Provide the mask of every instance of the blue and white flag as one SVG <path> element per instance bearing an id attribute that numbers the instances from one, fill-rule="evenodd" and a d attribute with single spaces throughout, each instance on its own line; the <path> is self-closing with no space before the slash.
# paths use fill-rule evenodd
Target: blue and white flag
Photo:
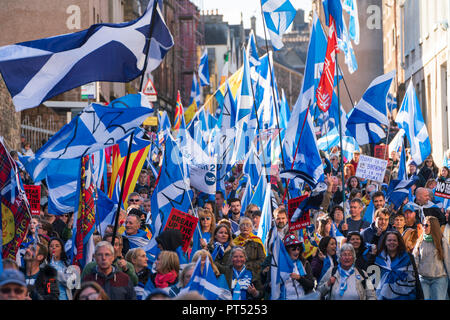
<path id="1" fill-rule="evenodd" d="M 205 86 L 209 86 L 210 84 L 209 66 L 208 59 L 208 55 L 207 48 L 205 48 L 201 57 L 200 60 L 199 68 L 198 73 L 200 80 L 200 84 L 202 87 Z"/>
<path id="2" fill-rule="evenodd" d="M 115 225 L 115 216 L 117 212 L 117 205 L 112 200 L 108 198 L 107 194 L 99 189 L 97 189 L 98 198 L 96 202 L 96 227 L 99 232 L 103 237 L 105 233 L 106 229 L 108 225 Z"/>
<path id="3" fill-rule="evenodd" d="M 267 27 L 268 31 L 271 41 L 274 50 L 280 50 L 284 46 L 282 40 L 282 36 L 287 30 L 290 26 L 294 19 L 296 14 L 296 10 L 292 4 L 289 0 L 261 0 L 263 14 L 264 16 L 265 26 Z"/>
<path id="4" fill-rule="evenodd" d="M 210 262 L 207 257 L 205 263 L 202 273 L 201 267 L 202 263 L 201 262 L 202 259 L 198 259 L 190 280 L 186 287 L 179 292 L 182 293 L 188 291 L 197 291 L 201 295 L 207 300 L 231 300 L 232 296 L 227 284 L 226 281 L 219 281 L 222 279 L 217 279 Z"/>
<path id="5" fill-rule="evenodd" d="M 359 20 L 358 15 L 357 0 L 343 0 L 342 3 L 342 8 L 348 13 L 350 17 L 349 24 L 349 28 L 348 32 L 350 37 L 354 42 L 357 46 L 359 44 L 360 38 L 360 33 Z"/>
<path id="6" fill-rule="evenodd" d="M 48 165 L 52 160 L 51 159 L 47 159 L 37 158 L 34 156 L 23 156 L 19 153 L 19 159 L 22 164 L 25 168 L 25 171 L 28 173 L 35 183 L 45 179 L 47 173 L 47 169 Z"/>
<path id="7" fill-rule="evenodd" d="M 347 123 L 347 134 L 354 138 L 360 146 L 371 143 L 376 144 L 380 142 L 386 135 L 384 129 L 379 125 L 375 123 Z M 352 108 L 348 114 L 349 120 L 355 108 Z"/>
<path id="8" fill-rule="evenodd" d="M 364 213 L 362 220 L 371 223 L 373 222 L 373 218 L 375 209 L 374 205 L 373 200 L 371 200 Z"/>
<path id="9" fill-rule="evenodd" d="M 268 236 L 272 221 L 271 198 L 271 185 L 267 181 L 267 176 L 261 174 L 258 184 L 252 197 L 250 203 L 258 206 L 261 210 L 261 218 L 256 235 L 261 239 L 264 246 L 266 246 L 267 236 Z"/>
<path id="10" fill-rule="evenodd" d="M 48 212 L 55 215 L 59 215 L 76 211 L 75 205 L 79 195 L 77 192 L 77 183 L 79 178 L 81 167 L 81 159 L 63 159 L 65 160 L 55 159 L 50 161 L 46 169 L 46 182 L 48 189 Z"/>
<path id="11" fill-rule="evenodd" d="M 324 13 L 325 17 L 326 25 L 330 26 L 329 16 L 331 15 L 335 22 L 336 26 L 336 33 L 338 38 L 342 40 L 342 35 L 344 31 L 343 8 L 340 0 L 323 0 L 322 4 L 323 4 Z"/>
<path id="12" fill-rule="evenodd" d="M 411 187 L 416 184 L 419 179 L 417 176 L 413 176 L 413 178 L 409 180 L 401 180 L 397 179 L 395 180 L 391 180 L 388 189 L 386 193 L 386 202 L 394 205 L 394 209 L 397 210 L 401 206 L 403 202 L 409 195 Z"/>
<path id="13" fill-rule="evenodd" d="M 193 77 L 190 95 L 189 106 L 195 101 L 197 105 L 197 108 L 199 108 L 201 103 L 201 96 L 200 87 L 198 82 L 197 77 L 195 73 L 193 73 Z"/>
<path id="14" fill-rule="evenodd" d="M 165 23 L 162 15 L 154 0 L 151 0 L 143 16 L 131 22 L 115 24 L 104 23 L 92 25 L 89 29 L 78 32 L 5 46 L 0 48 L 0 71 L 11 95 L 17 111 L 35 107 L 55 96 L 84 84 L 96 81 L 129 82 L 144 73 L 146 50 L 149 44 L 149 32 L 153 26 L 153 32 L 151 38 L 146 71 L 150 72 L 158 67 L 165 55 L 174 43 L 170 32 Z M 152 16 L 153 10 L 156 10 L 153 20 Z"/>
<path id="15" fill-rule="evenodd" d="M 387 114 L 387 95 L 393 79 L 395 75 L 395 71 L 380 76 L 373 80 L 359 102 L 351 111 L 352 111 L 348 118 L 347 124 L 347 128 L 353 137 L 355 137 L 359 144 L 363 145 L 362 141 L 357 133 L 356 124 L 369 124 L 373 123 L 377 125 L 383 125 L 388 126 L 389 124 Z"/>
<path id="16" fill-rule="evenodd" d="M 255 67 L 260 65 L 259 57 L 254 34 L 253 29 L 251 29 L 249 36 L 249 38 L 247 48 L 247 54 L 249 61 L 250 68 Z"/>
<path id="17" fill-rule="evenodd" d="M 406 164 L 406 154 L 405 149 L 403 143 L 402 144 L 402 148 L 400 157 L 399 162 L 398 176 L 397 179 L 401 180 L 405 180 L 407 179 Z"/>
<path id="18" fill-rule="evenodd" d="M 342 39 L 338 39 L 338 45 L 344 54 L 345 58 L 345 62 L 347 65 L 349 73 L 352 74 L 357 70 L 358 66 L 354 50 L 350 40 L 350 36 L 347 30 L 345 23 L 344 22 L 344 26 L 342 35 Z"/>
<path id="19" fill-rule="evenodd" d="M 400 109 L 396 117 L 395 121 L 400 128 L 404 129 L 407 138 L 410 144 L 411 150 L 411 156 L 418 166 L 431 154 L 431 145 L 426 125 L 423 119 L 422 112 L 411 80 L 408 87 Z"/>
<path id="20" fill-rule="evenodd" d="M 43 146 L 36 152 L 35 157 L 40 158 L 65 159 L 79 158 L 110 146 L 119 143 L 134 131 L 150 114 L 153 110 L 150 106 L 148 100 L 142 93 L 137 94 L 130 94 L 113 101 L 107 106 L 94 103 L 87 107 L 69 123 L 64 126 Z"/>
<path id="21" fill-rule="evenodd" d="M 270 300 L 277 300 L 282 299 L 281 285 L 285 283 L 289 278 L 294 269 L 294 264 L 287 251 L 284 245 L 283 240 L 279 235 L 275 226 L 274 225 L 272 234 L 274 235 L 274 238 L 272 250 L 272 256 L 270 272 L 271 272 L 271 295 Z"/>
<path id="22" fill-rule="evenodd" d="M 394 109 L 397 109 L 397 98 L 393 95 L 390 93 L 388 93 L 387 100 L 388 111 L 392 113 Z"/>
<path id="23" fill-rule="evenodd" d="M 400 129 L 394 137 L 389 144 L 389 155 L 393 152 L 399 152 L 401 148 L 403 145 L 403 140 L 405 132 L 403 129 Z"/>

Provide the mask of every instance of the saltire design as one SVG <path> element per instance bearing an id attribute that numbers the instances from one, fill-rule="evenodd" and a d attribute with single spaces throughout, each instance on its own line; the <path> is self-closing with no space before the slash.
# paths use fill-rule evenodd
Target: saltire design
<path id="1" fill-rule="evenodd" d="M 282 41 L 282 37 L 292 23 L 294 19 L 296 14 L 296 10 L 292 4 L 289 0 L 261 0 L 262 9 L 264 17 L 265 26 L 268 30 L 272 45 L 275 51 L 281 49 L 284 45 Z"/>
<path id="2" fill-rule="evenodd" d="M 201 86 L 209 86 L 210 84 L 209 65 L 208 60 L 208 53 L 207 48 L 205 48 L 200 59 L 199 67 L 198 72 L 199 77 Z"/>
<path id="3" fill-rule="evenodd" d="M 167 52 L 174 44 L 172 36 L 164 21 L 163 16 L 155 1 L 151 0 L 143 16 L 133 21 L 116 24 L 105 23 L 95 24 L 88 29 L 78 32 L 5 46 L 0 48 L 0 71 L 11 95 L 17 111 L 38 106 L 42 102 L 69 90 L 94 81 L 128 82 L 138 77 L 145 71 L 150 72 L 158 67 Z M 146 66 L 146 48 L 149 52 Z M 149 33 L 153 26 L 153 32 L 150 39 Z"/>

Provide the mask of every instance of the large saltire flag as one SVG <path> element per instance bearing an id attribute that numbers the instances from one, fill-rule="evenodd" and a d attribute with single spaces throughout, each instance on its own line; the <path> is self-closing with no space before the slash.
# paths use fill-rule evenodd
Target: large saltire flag
<path id="1" fill-rule="evenodd" d="M 10 155 L 3 143 L 2 138 L 0 138 L 0 220 L 2 227 L 0 228 L 1 258 L 10 258 L 15 260 L 17 252 L 26 234 L 27 229 L 31 219 L 31 213 L 30 208 L 18 171 L 17 165 Z"/>
<path id="2" fill-rule="evenodd" d="M 119 143 L 128 137 L 153 111 L 146 97 L 142 93 L 136 94 L 129 94 L 113 101 L 107 106 L 94 103 L 87 107 L 69 123 L 65 125 L 43 146 L 36 152 L 35 157 L 40 158 L 65 159 L 79 158 L 105 148 Z"/>
<path id="3" fill-rule="evenodd" d="M 126 179 L 121 203 L 124 209 L 126 210 L 128 206 L 127 200 L 130 193 L 134 192 L 137 180 L 145 162 L 150 149 L 150 145 L 151 141 L 149 140 L 141 139 L 138 134 L 133 140 L 130 152 L 130 157 L 126 175 Z M 112 167 L 111 180 L 108 191 L 108 197 L 113 200 L 116 204 L 119 203 L 120 193 L 123 181 L 127 156 L 128 146 L 128 141 L 124 141 L 123 143 L 113 146 L 112 155 Z"/>
<path id="4" fill-rule="evenodd" d="M 208 55 L 207 48 L 205 48 L 202 55 L 200 59 L 200 62 L 198 72 L 200 80 L 200 85 L 203 86 L 209 86 L 210 84 L 209 66 L 208 59 Z"/>
<path id="5" fill-rule="evenodd" d="M 96 215 L 95 210 L 95 202 L 97 190 L 94 182 L 92 162 L 91 158 L 88 154 L 81 159 L 81 163 L 80 176 L 78 186 L 78 191 L 79 197 L 77 200 L 78 205 L 75 206 L 74 219 L 71 254 L 72 258 L 72 264 L 83 267 L 92 260 L 94 249 L 94 244 L 92 235 L 95 230 L 95 219 Z"/>
<path id="6" fill-rule="evenodd" d="M 177 98 L 176 105 L 174 122 L 173 127 L 174 130 L 179 130 L 181 126 L 182 117 L 183 113 L 183 106 L 181 100 L 180 93 L 178 90 L 177 94 Z"/>
<path id="7" fill-rule="evenodd" d="M 17 111 L 35 107 L 47 100 L 64 92 L 88 83 L 96 81 L 128 82 L 142 75 L 144 71 L 150 72 L 158 67 L 165 55 L 174 44 L 172 36 L 164 21 L 163 16 L 155 0 L 151 0 L 146 10 L 142 16 L 134 21 L 116 24 L 104 23 L 92 25 L 89 29 L 73 33 L 5 46 L 0 48 L 0 71 L 11 95 Z M 146 51 L 149 47 L 146 71 Z"/>
<path id="8" fill-rule="evenodd" d="M 418 166 L 431 154 L 431 145 L 426 125 L 424 121 L 418 99 L 411 81 L 408 87 L 400 109 L 396 117 L 395 121 L 402 130 L 403 128 L 411 147 L 411 156 Z"/>
<path id="9" fill-rule="evenodd" d="M 262 9 L 264 17 L 265 26 L 267 27 L 268 31 L 271 41 L 274 50 L 280 50 L 284 45 L 282 41 L 282 37 L 292 23 L 295 17 L 297 11 L 289 0 L 261 0 Z"/>

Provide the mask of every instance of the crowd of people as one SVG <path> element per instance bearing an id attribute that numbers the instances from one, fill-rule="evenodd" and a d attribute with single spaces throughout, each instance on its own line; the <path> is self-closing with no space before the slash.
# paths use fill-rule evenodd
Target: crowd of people
<path id="1" fill-rule="evenodd" d="M 214 196 L 203 194 L 194 189 L 192 203 L 202 233 L 198 244 L 191 241 L 187 260 L 181 257 L 179 248 L 182 244 L 182 234 L 177 230 L 167 230 L 157 235 L 151 234 L 151 199 L 157 180 L 151 170 L 142 169 L 134 191 L 128 196 L 127 211 L 121 210 L 118 226 L 109 225 L 102 235 L 97 229 L 93 235 L 95 250 L 83 268 L 71 264 L 66 252 L 66 244 L 72 237 L 73 213 L 56 216 L 49 213 L 44 184 L 41 205 L 41 214 L 33 217 L 15 260 L 3 258 L 3 271 L 0 277 L 0 299 L 63 300 L 106 300 L 205 299 L 186 289 L 199 258 L 203 266 L 208 258 L 216 277 L 225 279 L 234 300 L 273 300 L 273 240 L 276 236 L 282 239 L 294 269 L 288 278 L 281 282 L 278 299 L 293 300 L 307 299 L 338 300 L 417 300 L 424 299 L 449 300 L 450 254 L 450 209 L 443 198 L 435 197 L 433 190 L 437 181 L 449 179 L 449 167 L 438 168 L 430 155 L 420 167 L 413 160 L 407 161 L 407 177 L 418 176 L 418 182 L 412 189 L 412 199 L 408 197 L 396 211 L 386 200 L 389 181 L 396 178 L 399 164 L 396 154 L 391 157 L 383 184 L 355 177 L 360 153 L 356 151 L 350 161 L 343 162 L 345 170 L 341 170 L 340 152 L 335 149 L 330 154 L 321 152 L 327 188 L 319 209 L 310 209 L 311 226 L 298 230 L 290 228 L 288 208 L 283 200 L 285 193 L 283 182 L 278 176 L 270 182 L 277 203 L 272 213 L 272 226 L 265 242 L 257 235 L 263 209 L 254 204 L 242 208 L 242 165 L 234 166 L 224 192 L 218 190 Z M 145 252 L 145 244 L 155 236 L 160 252 L 154 262 Z M 374 206 L 372 221 L 363 218 L 370 203 Z M 152 160 L 155 167 L 159 168 L 161 159 L 159 155 Z M 23 179 L 29 179 L 26 172 L 21 172 Z M 80 276 L 78 280 L 73 278 L 74 272 Z M 306 187 L 303 194 L 312 192 Z"/>

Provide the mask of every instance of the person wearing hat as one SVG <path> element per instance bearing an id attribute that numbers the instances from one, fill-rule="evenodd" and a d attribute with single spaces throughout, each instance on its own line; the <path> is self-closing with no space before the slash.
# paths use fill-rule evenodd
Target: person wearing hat
<path id="1" fill-rule="evenodd" d="M 406 174 L 407 172 L 406 176 L 407 180 L 411 180 L 413 177 L 417 177 L 418 179 L 417 183 L 415 185 L 417 188 L 426 186 L 425 185 L 426 181 L 423 177 L 422 175 L 418 175 L 417 166 L 416 162 L 414 160 L 410 159 L 407 163 Z"/>
<path id="2" fill-rule="evenodd" d="M 27 285 L 23 273 L 18 270 L 12 269 L 5 269 L 0 275 L 0 300 L 30 300 L 28 294 Z"/>
<path id="3" fill-rule="evenodd" d="M 416 214 L 415 207 L 411 203 L 407 203 L 403 208 L 403 213 L 405 217 L 405 223 L 403 235 L 403 239 L 406 246 L 406 250 L 410 253 L 412 252 L 418 239 L 421 235 L 423 231 L 423 228 L 421 224 L 417 222 L 416 218 Z"/>
<path id="4" fill-rule="evenodd" d="M 304 250 L 303 242 L 300 241 L 294 233 L 288 233 L 283 241 L 288 254 L 294 265 L 293 271 L 289 276 L 289 277 L 281 286 L 281 291 L 280 300 L 298 300 L 313 291 L 315 283 L 315 279 L 312 273 L 312 269 L 310 263 L 304 258 L 302 254 Z"/>

